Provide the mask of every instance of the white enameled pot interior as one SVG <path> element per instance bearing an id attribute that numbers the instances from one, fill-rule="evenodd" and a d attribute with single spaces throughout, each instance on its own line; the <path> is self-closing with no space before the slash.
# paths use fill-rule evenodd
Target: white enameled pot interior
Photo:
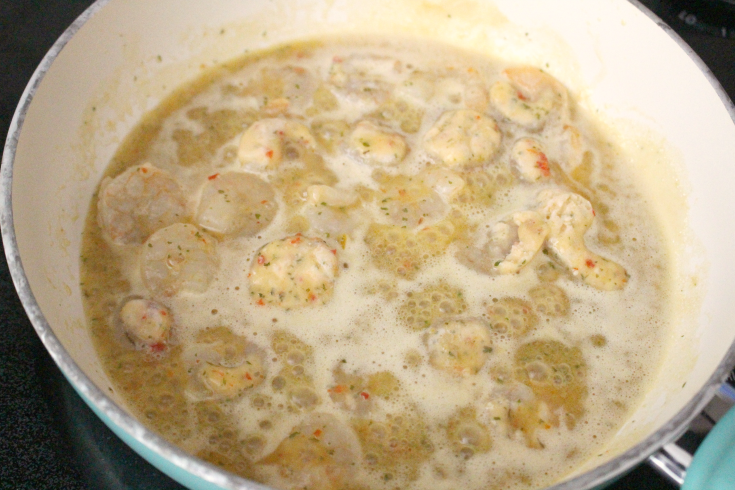
<path id="1" fill-rule="evenodd" d="M 585 470 L 604 463 L 644 440 L 679 414 L 662 439 L 671 439 L 714 389 L 708 384 L 735 342 L 735 257 L 730 253 L 735 224 L 727 212 L 735 208 L 735 194 L 728 188 L 735 177 L 735 133 L 730 102 L 722 99 L 700 67 L 670 35 L 631 3 L 620 0 L 539 2 L 534 0 L 480 1 L 381 0 L 368 2 L 337 0 L 212 1 L 184 0 L 109 0 L 82 26 L 55 59 L 32 96 L 23 122 L 17 114 L 11 132 L 22 124 L 14 156 L 6 150 L 3 178 L 12 163 L 12 216 L 22 270 L 11 267 L 22 298 L 38 331 L 69 378 L 107 423 L 120 424 L 117 405 L 124 408 L 97 359 L 85 324 L 78 284 L 80 237 L 92 193 L 115 148 L 142 115 L 182 82 L 197 76 L 203 69 L 246 52 L 294 40 L 349 33 L 422 36 L 500 57 L 544 67 L 568 86 L 584 108 L 598 111 L 638 167 L 642 181 L 656 180 L 659 184 L 649 197 L 660 218 L 677 265 L 676 277 L 680 298 L 675 302 L 680 319 L 667 343 L 669 352 L 644 402 L 601 458 L 591 461 Z M 132 421 L 117 428 L 131 445 L 143 438 L 149 450 L 156 438 Z M 653 449 L 650 439 L 613 471 L 629 466 Z M 212 471 L 205 478 L 227 487 L 236 484 Z M 13 230 L 2 229 L 7 249 Z M 637 148 L 644 142 L 652 148 L 646 152 Z M 24 270 L 29 290 L 21 283 Z M 592 478 L 574 487 L 595 483 Z"/>

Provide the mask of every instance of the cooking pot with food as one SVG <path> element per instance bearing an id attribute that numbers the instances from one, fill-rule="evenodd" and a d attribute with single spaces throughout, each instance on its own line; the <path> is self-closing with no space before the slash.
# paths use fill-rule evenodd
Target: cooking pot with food
<path id="1" fill-rule="evenodd" d="M 66 377 L 99 417 L 149 462 L 190 488 L 263 488 L 247 477 L 281 488 L 308 482 L 318 487 L 359 484 L 464 486 L 470 474 L 481 485 L 593 488 L 607 483 L 679 436 L 716 391 L 735 361 L 734 259 L 730 251 L 735 225 L 725 212 L 735 206 L 729 187 L 735 144 L 732 103 L 690 49 L 636 4 L 625 2 L 442 1 L 344 2 L 312 1 L 109 1 L 97 1 L 56 43 L 29 84 L 12 123 L 2 164 L 2 234 L 13 279 L 35 329 Z M 375 326 L 391 313 L 397 320 L 389 333 Z M 499 454 L 520 454 L 511 465 Z"/>

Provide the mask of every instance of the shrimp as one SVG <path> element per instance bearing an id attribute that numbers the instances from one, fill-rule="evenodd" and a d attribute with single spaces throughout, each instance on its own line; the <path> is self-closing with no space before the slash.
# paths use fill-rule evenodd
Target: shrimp
<path id="1" fill-rule="evenodd" d="M 509 81 L 498 81 L 491 87 L 490 94 L 491 103 L 505 118 L 521 126 L 534 130 L 542 128 L 552 114 L 557 115 L 563 122 L 569 118 L 569 111 L 568 94 L 564 86 L 555 78 L 539 69 L 527 66 L 506 69 L 503 73 Z"/>
<path id="2" fill-rule="evenodd" d="M 511 151 L 511 159 L 515 166 L 521 178 L 529 182 L 536 182 L 546 177 L 550 176 L 549 162 L 546 155 L 542 149 L 541 145 L 536 139 L 525 137 L 516 141 Z"/>
<path id="3" fill-rule="evenodd" d="M 356 54 L 345 58 L 335 57 L 331 66 L 328 80 L 338 97 L 354 105 L 361 105 L 364 113 L 368 111 L 388 98 L 393 89 L 393 85 L 389 80 L 402 71 L 402 65 L 400 61 L 387 57 L 360 54 Z"/>
<path id="4" fill-rule="evenodd" d="M 353 151 L 359 155 L 366 162 L 375 165 L 394 165 L 401 162 L 408 153 L 408 147 L 402 135 L 388 130 L 369 121 L 360 121 L 349 138 L 349 144 Z"/>
<path id="5" fill-rule="evenodd" d="M 222 399 L 234 399 L 240 396 L 247 391 L 261 384 L 265 378 L 265 370 L 260 356 L 252 355 L 246 358 L 240 365 L 233 367 L 228 367 L 207 362 L 198 373 L 199 378 L 202 383 L 212 394 L 215 398 Z"/>
<path id="6" fill-rule="evenodd" d="M 307 203 L 314 205 L 322 205 L 338 207 L 345 207 L 353 205 L 360 197 L 354 191 L 348 190 L 337 189 L 333 187 L 325 185 L 312 185 L 306 188 Z"/>
<path id="7" fill-rule="evenodd" d="M 180 291 L 205 292 L 219 267 L 219 256 L 217 252 L 217 241 L 207 233 L 193 225 L 177 223 L 152 234 L 143 247 L 141 263 L 141 276 L 146 287 L 154 294 L 160 294 L 164 296 L 172 296 Z"/>
<path id="8" fill-rule="evenodd" d="M 332 414 L 316 412 L 309 415 L 297 426 L 293 427 L 275 450 L 260 461 L 263 465 L 278 466 L 279 472 L 273 477 L 286 480 L 275 486 L 279 488 L 316 488 L 328 490 L 345 487 L 355 475 L 358 462 L 363 458 L 360 443 L 354 431 Z"/>
<path id="9" fill-rule="evenodd" d="M 446 433 L 448 441 L 450 442 L 454 452 L 465 459 L 470 459 L 475 453 L 485 453 L 489 451 L 492 446 L 492 440 L 486 425 L 477 420 L 477 416 L 475 408 L 465 407 L 450 418 L 446 425 Z"/>
<path id="10" fill-rule="evenodd" d="M 437 96 L 442 96 L 446 98 L 446 101 L 442 101 L 442 105 L 451 104 L 461 104 L 464 108 L 473 110 L 482 113 L 486 112 L 489 101 L 489 97 L 485 82 L 475 69 L 469 68 L 466 74 L 462 73 L 457 73 L 456 70 L 450 69 L 447 74 L 438 80 L 436 84 L 436 88 Z"/>
<path id="11" fill-rule="evenodd" d="M 337 251 L 329 248 L 323 240 L 296 235 L 269 243 L 260 250 L 252 264 L 249 275 L 250 283 L 250 294 L 258 305 L 273 304 L 287 309 L 312 305 L 322 305 L 328 302 L 331 298 L 338 269 Z"/>
<path id="12" fill-rule="evenodd" d="M 420 178 L 424 184 L 436 192 L 447 204 L 456 198 L 465 187 L 465 180 L 457 173 L 440 166 L 431 166 L 420 174 Z"/>
<path id="13" fill-rule="evenodd" d="M 405 100 L 417 105 L 424 105 L 435 95 L 435 76 L 429 73 L 420 71 L 413 71 L 402 83 L 397 86 L 394 92 L 395 96 L 402 100 Z"/>
<path id="14" fill-rule="evenodd" d="M 555 189 L 540 192 L 538 198 L 540 205 L 539 211 L 544 217 L 549 227 L 549 237 L 547 241 L 549 247 L 570 270 L 574 276 L 581 277 L 584 282 L 597 289 L 604 290 L 618 290 L 624 287 L 628 279 L 627 273 L 622 266 L 591 251 L 587 248 L 584 239 L 584 235 L 592 224 L 595 216 L 590 202 L 578 194 Z"/>
<path id="15" fill-rule="evenodd" d="M 476 374 L 484 365 L 492 351 L 492 341 L 490 331 L 486 324 L 480 319 L 440 319 L 429 328 L 425 336 L 425 342 L 429 352 L 431 365 L 436 368 L 452 374 L 465 377 Z"/>
<path id="16" fill-rule="evenodd" d="M 357 221 L 351 213 L 349 208 L 359 201 L 359 196 L 354 191 L 338 189 L 325 185 L 313 185 L 306 188 L 307 199 L 304 214 L 314 227 L 330 235 L 345 235 L 351 232 L 357 225 Z"/>
<path id="17" fill-rule="evenodd" d="M 264 351 L 256 344 L 247 340 L 243 336 L 235 334 L 228 327 L 220 326 L 200 331 L 194 343 L 188 345 L 182 354 L 182 360 L 189 366 L 188 371 L 194 374 L 189 378 L 188 395 L 198 400 L 215 399 L 223 400 L 236 398 L 259 385 L 264 381 L 267 371 Z"/>
<path id="18" fill-rule="evenodd" d="M 127 300 L 120 310 L 119 317 L 125 334 L 137 348 L 156 352 L 164 349 L 170 335 L 173 323 L 172 315 L 166 307 L 155 301 L 141 298 L 134 298 Z"/>
<path id="19" fill-rule="evenodd" d="M 386 188 L 378 196 L 379 213 L 392 223 L 401 226 L 415 227 L 441 218 L 446 214 L 448 207 L 436 191 L 421 183 L 412 181 L 404 176 L 398 176 L 386 184 Z"/>
<path id="20" fill-rule="evenodd" d="M 452 167 L 477 165 L 488 161 L 495 153 L 501 141 L 501 133 L 495 121 L 491 118 L 473 110 L 463 109 L 462 110 L 448 111 L 444 113 L 424 136 L 424 143 L 428 152 L 442 162 Z"/>
<path id="21" fill-rule="evenodd" d="M 243 165 L 254 164 L 259 167 L 266 167 L 272 164 L 276 165 L 285 159 L 292 160 L 302 157 L 304 151 L 312 151 L 316 149 L 316 141 L 307 127 L 299 123 L 281 118 L 269 118 L 260 120 L 254 123 L 245 131 L 240 140 L 238 151 L 238 158 Z"/>
<path id="22" fill-rule="evenodd" d="M 515 238 L 508 254 L 500 261 L 493 264 L 499 274 L 516 273 L 532 260 L 543 244 L 550 230 L 539 214 L 533 211 L 516 212 L 512 217 L 512 221 L 515 226 Z M 502 226 L 493 229 L 493 235 L 496 231 L 502 235 L 506 235 L 512 227 L 507 223 L 502 223 Z M 491 254 L 493 253 L 492 246 L 494 245 L 491 239 Z"/>
<path id="23" fill-rule="evenodd" d="M 261 73 L 262 90 L 268 95 L 263 111 L 268 114 L 275 114 L 298 111 L 303 112 L 312 100 L 317 87 L 317 78 L 308 70 L 300 66 L 285 66 L 276 68 L 270 67 L 264 68 Z"/>
<path id="24" fill-rule="evenodd" d="M 578 130 L 573 126 L 569 125 L 565 125 L 562 130 L 562 136 L 558 139 L 559 143 L 559 161 L 561 166 L 566 173 L 571 173 L 582 164 L 587 148 L 585 140 Z"/>
<path id="25" fill-rule="evenodd" d="M 273 220 L 278 210 L 278 206 L 272 186 L 253 174 L 240 172 L 230 172 L 222 174 L 217 173 L 209 176 L 203 187 L 196 217 L 196 223 L 208 231 L 220 235 L 252 236 L 269 225 Z"/>
<path id="26" fill-rule="evenodd" d="M 167 172 L 147 163 L 142 165 L 131 167 L 113 179 L 107 178 L 102 182 L 98 199 L 98 222 L 105 237 L 119 245 L 141 244 L 155 231 L 187 218 L 187 204 L 182 190 L 175 178 Z"/>
<path id="27" fill-rule="evenodd" d="M 513 214 L 509 220 L 499 222 L 494 225 L 489 235 L 490 239 L 483 249 L 470 247 L 458 253 L 458 259 L 469 267 L 486 274 L 515 274 L 532 261 L 536 254 L 541 248 L 549 232 L 549 228 L 540 214 L 534 211 L 524 211 Z"/>

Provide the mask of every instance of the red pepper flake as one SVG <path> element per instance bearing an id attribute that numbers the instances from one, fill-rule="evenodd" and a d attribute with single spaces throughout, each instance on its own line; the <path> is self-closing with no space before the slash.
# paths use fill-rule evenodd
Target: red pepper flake
<path id="1" fill-rule="evenodd" d="M 289 242 L 292 244 L 296 244 L 300 243 L 302 237 L 298 236 Z"/>
<path id="2" fill-rule="evenodd" d="M 332 393 L 336 393 L 339 394 L 347 391 L 347 387 L 344 385 L 336 385 L 334 388 L 328 389 L 328 392 Z"/>
<path id="3" fill-rule="evenodd" d="M 245 378 L 248 380 L 252 380 L 252 375 L 251 377 L 250 373 L 246 372 L 245 374 Z"/>
<path id="4" fill-rule="evenodd" d="M 318 298 L 317 297 L 314 293 L 310 293 L 309 298 L 309 300 L 313 302 L 314 301 Z"/>
<path id="5" fill-rule="evenodd" d="M 262 298 L 258 300 L 256 304 L 258 304 L 260 306 L 264 306 L 265 304 L 264 300 Z"/>
<path id="6" fill-rule="evenodd" d="M 592 268 L 596 267 L 595 266 L 595 262 L 591 259 L 587 259 L 585 263 L 586 263 L 587 267 Z"/>
<path id="7" fill-rule="evenodd" d="M 267 150 L 265 154 L 268 158 L 272 158 L 274 154 L 274 151 L 272 150 Z"/>
<path id="8" fill-rule="evenodd" d="M 140 170 L 142 173 L 147 173 L 148 171 L 148 169 L 144 167 L 141 167 Z"/>
<path id="9" fill-rule="evenodd" d="M 257 262 L 260 266 L 261 265 L 265 263 L 265 258 L 262 254 L 258 256 Z"/>
<path id="10" fill-rule="evenodd" d="M 422 216 L 418 221 L 418 223 L 419 225 L 423 223 L 424 218 Z"/>
<path id="11" fill-rule="evenodd" d="M 316 429 L 313 433 L 314 436 L 318 438 L 323 434 L 321 433 L 323 433 L 321 429 Z"/>
<path id="12" fill-rule="evenodd" d="M 150 346 L 150 350 L 153 352 L 160 352 L 164 350 L 165 348 L 165 344 L 161 342 L 162 343 L 157 343 Z"/>
<path id="13" fill-rule="evenodd" d="M 164 310 L 160 310 L 159 313 L 163 316 L 167 316 L 167 312 Z"/>
<path id="14" fill-rule="evenodd" d="M 593 216 L 596 216 L 596 214 L 593 208 L 592 211 Z"/>
<path id="15" fill-rule="evenodd" d="M 404 189 L 399 189 L 398 192 L 400 196 L 405 196 L 406 194 L 406 190 Z"/>
<path id="16" fill-rule="evenodd" d="M 216 179 L 219 175 L 219 173 L 215 173 L 215 174 L 209 176 L 208 179 L 208 180 L 212 180 Z"/>
<path id="17" fill-rule="evenodd" d="M 549 164 L 548 160 L 546 156 L 543 152 L 538 152 L 538 159 L 536 165 L 544 176 L 549 176 L 550 174 Z"/>
<path id="18" fill-rule="evenodd" d="M 527 100 L 527 99 L 523 94 L 522 92 L 518 91 L 517 90 L 517 95 L 520 100 Z"/>
<path id="19" fill-rule="evenodd" d="M 263 204 L 263 205 L 268 203 L 268 202 L 267 200 L 263 200 L 262 199 L 261 204 Z"/>
<path id="20" fill-rule="evenodd" d="M 335 255 L 337 254 L 337 250 L 336 249 L 332 249 L 331 252 Z"/>
<path id="21" fill-rule="evenodd" d="M 370 396 L 366 391 L 365 393 L 364 391 L 360 393 L 360 396 L 365 400 L 369 399 L 369 395 Z"/>

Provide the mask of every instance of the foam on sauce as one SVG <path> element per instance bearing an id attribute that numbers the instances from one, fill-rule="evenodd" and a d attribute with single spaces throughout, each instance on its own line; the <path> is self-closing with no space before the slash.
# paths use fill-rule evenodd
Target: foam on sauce
<path id="1" fill-rule="evenodd" d="M 273 75 L 254 91 L 263 70 L 297 66 L 315 76 L 311 90 L 295 89 L 286 114 L 316 131 L 320 122 L 341 122 L 348 133 L 367 113 L 399 130 L 411 150 L 397 166 L 371 166 L 338 141 L 331 152 L 321 146 L 322 178 L 333 172 L 339 189 L 359 189 L 374 196 L 397 175 L 417 175 L 436 160 L 423 149 L 423 136 L 444 111 L 464 108 L 470 101 L 463 91 L 470 82 L 489 89 L 509 64 L 429 43 L 335 40 L 289 47 L 236 60 L 198 83 L 197 92 L 185 87 L 145 120 L 120 148 L 107 173 L 113 177 L 126 168 L 148 162 L 174 175 L 195 210 L 203 183 L 214 173 L 240 169 L 258 175 L 275 186 L 280 209 L 273 223 L 253 236 L 219 239 L 220 266 L 205 293 L 185 292 L 155 299 L 170 309 L 176 322 L 169 346 L 161 355 L 136 351 L 116 326 L 120 303 L 130 296 L 151 297 L 140 275 L 141 246 L 121 246 L 107 243 L 97 223 L 96 201 L 92 204 L 84 236 L 82 270 L 89 324 L 110 377 L 144 423 L 185 449 L 241 475 L 284 488 L 539 488 L 558 480 L 598 452 L 635 407 L 659 363 L 664 335 L 671 321 L 667 312 L 668 254 L 657 225 L 639 193 L 636 180 L 613 147 L 577 107 L 572 120 L 590 146 L 585 162 L 568 176 L 552 165 L 553 181 L 525 184 L 510 168 L 511 143 L 529 133 L 550 149 L 555 145 L 551 132 L 529 132 L 504 120 L 490 104 L 485 111 L 501 125 L 502 143 L 491 162 L 477 169 L 454 169 L 468 179 L 491 175 L 487 198 L 453 202 L 445 215 L 427 218 L 427 226 L 453 222 L 455 240 L 442 252 L 424 259 L 413 277 L 401 276 L 377 265 L 370 248 L 369 223 L 389 223 L 376 200 L 365 199 L 352 213 L 358 224 L 345 239 L 310 228 L 301 208 L 290 205 L 284 194 L 298 188 L 278 185 L 278 170 L 244 165 L 235 158 L 243 130 L 275 109 L 267 105 L 277 95 L 279 75 Z M 540 190 L 559 187 L 586 194 L 598 215 L 586 236 L 588 247 L 624 266 L 630 278 L 622 290 L 600 291 L 572 276 L 545 248 L 517 274 L 489 275 L 461 264 L 456 255 L 466 244 L 482 245 L 492 224 L 514 212 L 534 208 Z M 558 316 L 535 313 L 537 325 L 521 337 L 492 329 L 492 351 L 477 374 L 459 377 L 437 369 L 430 362 L 425 330 L 412 329 L 406 322 L 407 301 L 433 286 L 461 298 L 448 316 L 489 320 L 488 309 L 512 296 L 539 310 L 529 290 L 552 283 L 569 297 L 568 313 Z M 328 304 L 290 309 L 257 305 L 249 290 L 248 274 L 261 246 L 297 233 L 321 238 L 337 253 L 339 272 Z M 187 353 L 206 331 L 222 326 L 259 347 L 267 373 L 264 382 L 232 400 L 218 400 L 189 388 L 195 367 Z M 583 360 L 562 362 L 582 388 L 566 395 L 581 399 L 581 407 L 524 412 L 523 403 L 533 404 L 542 396 L 518 388 L 517 351 L 537 341 L 561 343 L 572 358 L 577 351 Z M 352 463 L 322 474 L 318 463 L 304 461 L 299 428 L 314 413 L 333 414 L 347 429 L 346 439 L 360 438 L 357 452 L 343 448 Z M 351 76 L 369 75 L 362 89 L 391 92 L 384 101 L 396 101 L 396 86 L 410 106 L 397 109 L 359 93 L 336 89 L 327 82 L 341 60 L 363 63 Z M 339 377 L 353 375 L 366 387 L 353 395 L 357 407 L 345 408 L 336 391 Z M 411 71 L 427 77 L 436 94 L 426 102 L 405 83 Z M 489 438 L 489 444 L 474 442 L 461 429 L 471 426 Z M 370 437 L 379 425 L 389 432 L 383 449 Z M 292 463 L 255 465 L 276 452 Z M 537 414 L 538 427 L 523 425 L 520 413 Z M 321 107 L 300 98 L 303 92 L 326 98 Z M 288 355 L 304 356 L 294 377 Z M 307 398 L 294 400 L 293 386 Z M 393 377 L 370 378 L 387 370 Z"/>

